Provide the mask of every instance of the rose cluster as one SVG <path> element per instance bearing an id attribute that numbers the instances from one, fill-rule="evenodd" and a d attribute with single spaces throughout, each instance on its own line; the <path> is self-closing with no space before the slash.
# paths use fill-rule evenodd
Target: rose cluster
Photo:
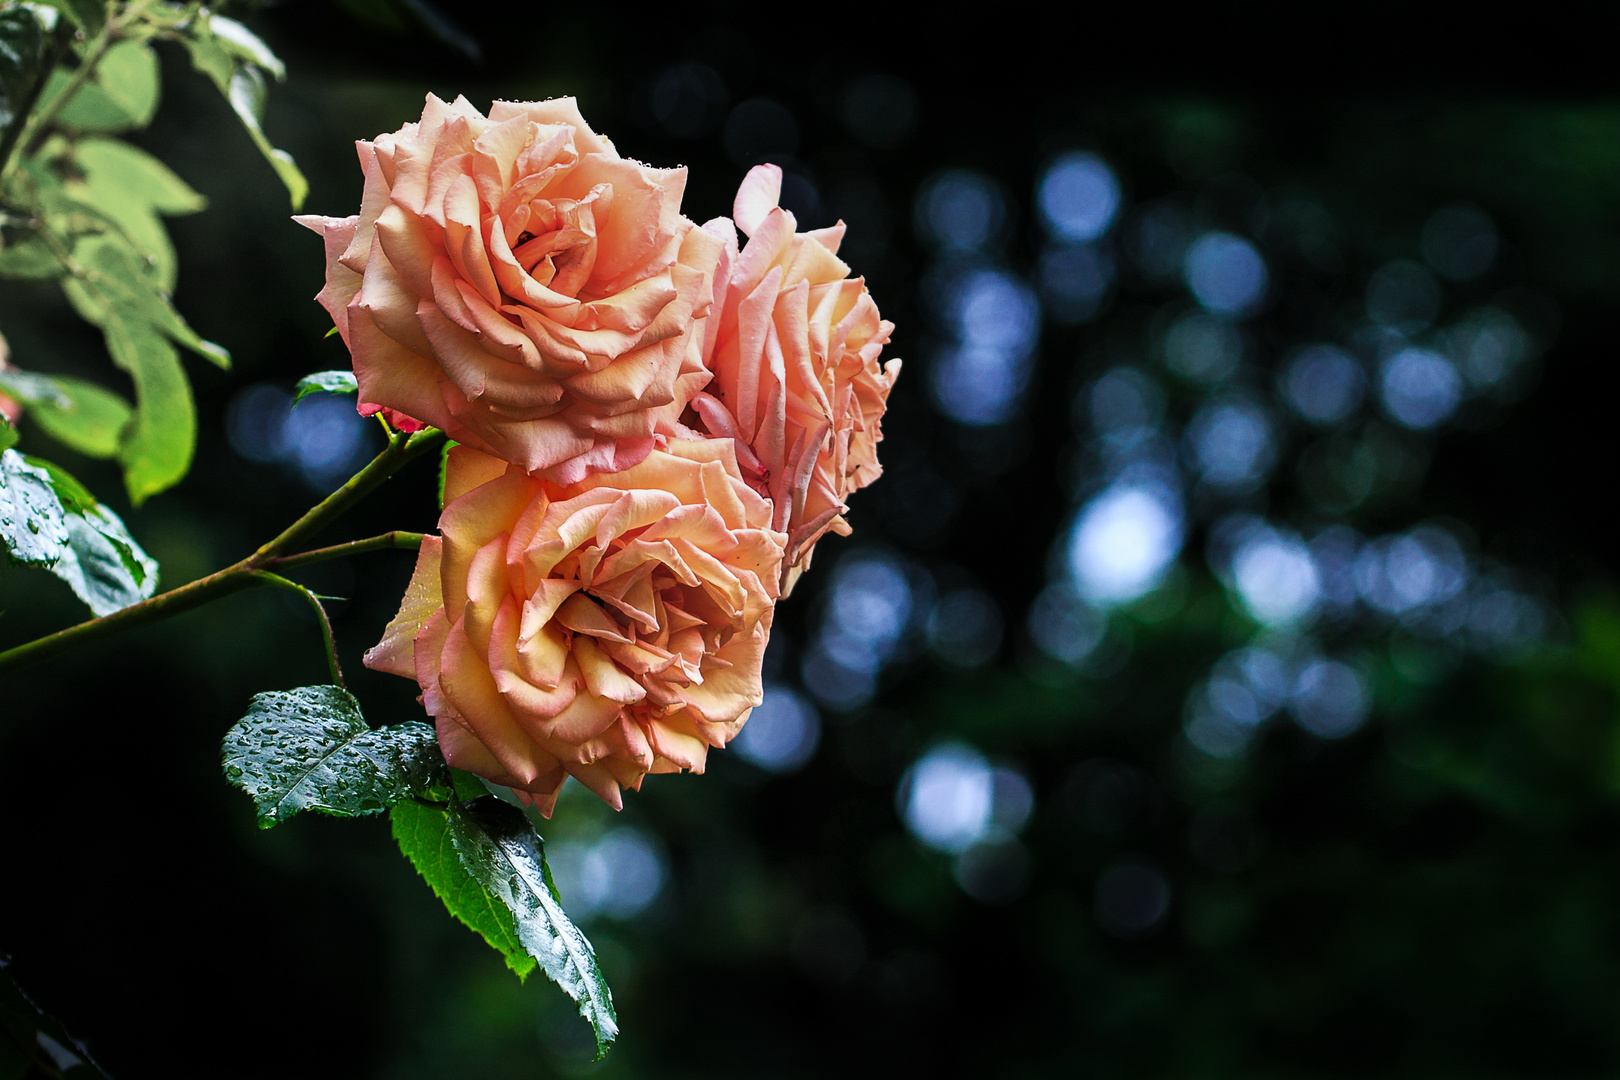
<path id="1" fill-rule="evenodd" d="M 702 771 L 709 747 L 724 747 L 762 699 L 761 666 L 774 611 L 828 531 L 848 534 L 846 497 L 879 476 L 880 421 L 901 362 L 878 359 L 892 328 L 837 253 L 844 226 L 803 232 L 779 202 L 781 170 L 759 165 L 741 183 L 732 216 L 697 226 L 680 213 L 686 170 L 652 168 L 624 158 L 585 123 L 572 99 L 494 103 L 486 116 L 461 97 L 449 104 L 429 95 L 421 120 L 357 146 L 366 182 L 358 215 L 300 218 L 325 240 L 326 284 L 318 296 L 351 351 L 363 415 L 380 413 L 399 430 L 439 427 L 458 444 L 448 454 L 440 535 L 426 538 L 400 610 L 366 663 L 417 681 L 448 762 L 510 788 L 548 814 L 569 775 L 615 806 L 651 772 Z"/>

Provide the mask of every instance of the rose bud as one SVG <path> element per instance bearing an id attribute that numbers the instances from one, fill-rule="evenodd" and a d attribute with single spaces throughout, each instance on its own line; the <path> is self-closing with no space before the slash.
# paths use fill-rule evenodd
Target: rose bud
<path id="1" fill-rule="evenodd" d="M 725 746 L 762 698 L 761 665 L 771 621 L 785 537 L 770 528 L 771 507 L 742 480 L 730 440 L 672 440 L 629 469 L 561 486 L 462 445 L 450 451 L 440 537 L 426 537 L 400 611 L 365 660 L 370 667 L 416 679 L 448 763 L 510 787 L 549 816 L 562 783 L 570 774 L 617 809 L 623 788 L 638 789 L 647 772 L 703 771 L 708 748 Z"/>
<path id="2" fill-rule="evenodd" d="M 809 563 L 815 542 L 828 531 L 848 535 L 846 496 L 874 481 L 881 473 L 876 451 L 888 395 L 901 367 L 899 359 L 880 366 L 879 355 L 893 328 L 879 313 L 865 286 L 836 255 L 845 226 L 799 233 L 794 216 L 778 206 L 782 173 L 775 165 L 760 165 L 749 172 L 735 199 L 735 222 L 722 218 L 704 225 L 727 243 L 716 281 L 715 309 L 705 326 L 704 355 L 715 379 L 693 402 L 697 428 L 713 436 L 735 438 L 744 475 L 774 503 L 773 527 L 787 534 L 784 594 Z M 737 229 L 750 236 L 746 247 L 738 250 Z"/>
<path id="3" fill-rule="evenodd" d="M 487 118 L 461 97 L 448 104 L 429 94 L 421 120 L 357 145 L 366 180 L 360 213 L 347 218 L 308 216 L 297 219 L 324 236 L 328 275 L 319 296 L 351 352 L 363 414 L 388 409 L 442 429 L 456 440 L 565 484 L 594 471 L 616 471 L 637 463 L 653 449 L 655 431 L 670 431 L 689 400 L 709 379 L 698 352 L 722 243 L 679 214 L 686 170 L 652 168 L 620 157 L 610 142 L 590 129 L 570 97 L 543 102 L 494 102 Z"/>

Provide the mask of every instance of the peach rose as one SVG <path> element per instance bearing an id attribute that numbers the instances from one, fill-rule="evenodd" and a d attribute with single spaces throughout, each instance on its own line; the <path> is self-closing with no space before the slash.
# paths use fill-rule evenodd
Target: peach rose
<path id="1" fill-rule="evenodd" d="M 462 97 L 448 104 L 429 94 L 421 120 L 357 146 L 366 177 L 360 214 L 345 219 L 309 216 L 297 219 L 324 236 L 328 279 L 317 299 L 328 310 L 352 354 L 364 414 L 386 408 L 441 428 L 453 438 L 563 484 L 591 471 L 621 471 L 645 457 L 709 377 L 698 351 L 722 243 L 680 215 L 685 169 L 655 169 L 620 157 L 611 143 L 588 128 L 571 97 L 542 102 L 494 102 L 487 118 Z"/>
<path id="2" fill-rule="evenodd" d="M 621 788 L 637 789 L 647 772 L 703 771 L 708 748 L 725 746 L 762 698 L 761 664 L 770 626 L 785 537 L 770 528 L 770 506 L 742 480 L 730 440 L 672 440 L 629 469 L 560 486 L 462 445 L 450 451 L 440 537 L 426 537 L 402 607 L 366 660 L 369 667 L 417 679 L 426 710 L 436 718 L 440 746 L 450 764 L 511 787 L 549 816 L 562 782 L 570 774 L 618 809 Z"/>
<path id="3" fill-rule="evenodd" d="M 735 223 L 750 239 L 741 252 L 731 220 L 719 219 L 704 226 L 725 240 L 726 252 L 716 279 L 715 312 L 705 327 L 704 355 L 715 375 L 712 384 L 692 401 L 699 428 L 714 436 L 735 438 L 744 474 L 774 503 L 773 527 L 788 534 L 785 591 L 809 563 L 815 542 L 828 531 L 848 535 L 846 496 L 874 481 L 882 473 L 876 454 L 887 398 L 901 366 L 898 359 L 881 366 L 878 357 L 893 327 L 881 318 L 861 278 L 849 278 L 849 267 L 836 257 L 844 225 L 799 234 L 794 216 L 778 206 L 782 171 L 772 164 L 751 169 L 735 198 Z"/>

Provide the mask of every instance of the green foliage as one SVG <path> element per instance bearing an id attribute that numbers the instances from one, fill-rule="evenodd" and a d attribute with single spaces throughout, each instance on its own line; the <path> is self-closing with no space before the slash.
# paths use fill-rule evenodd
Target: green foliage
<path id="1" fill-rule="evenodd" d="M 251 138 L 287 188 L 294 210 L 301 207 L 308 189 L 307 182 L 290 154 L 273 146 L 264 134 L 261 126 L 266 95 L 265 74 L 279 80 L 285 77 L 284 68 L 267 46 L 243 25 L 225 17 L 202 13 L 188 24 L 181 39 L 190 52 L 194 65 L 211 79 L 225 96 Z"/>
<path id="2" fill-rule="evenodd" d="M 111 458 L 117 455 L 123 434 L 133 415 L 133 408 L 122 397 L 86 380 L 8 370 L 0 372 L 0 389 L 22 403 L 31 419 L 48 435 L 67 446 L 90 457 Z"/>
<path id="3" fill-rule="evenodd" d="M 68 544 L 50 571 L 66 582 L 97 616 L 109 614 L 154 595 L 160 567 L 135 541 L 120 518 L 100 502 L 77 480 L 55 463 L 29 456 L 27 463 L 46 472 L 64 512 L 68 531 Z"/>
<path id="4" fill-rule="evenodd" d="M 612 997 L 589 942 L 565 914 L 544 858 L 543 843 L 521 811 L 493 797 L 484 796 L 468 802 L 452 801 L 442 807 L 405 802 L 392 810 L 393 832 L 401 847 L 451 913 L 485 938 L 521 977 L 537 965 L 577 1003 L 581 1014 L 593 1026 L 599 1059 L 619 1033 Z"/>
<path id="5" fill-rule="evenodd" d="M 451 840 L 466 872 L 510 911 L 519 941 L 551 980 L 578 1003 L 580 1014 L 593 1026 L 599 1059 L 618 1035 L 618 1025 L 611 995 L 590 943 L 565 914 L 544 858 L 543 842 L 520 811 L 488 795 L 468 803 L 452 805 L 447 818 Z"/>
<path id="6" fill-rule="evenodd" d="M 294 405 L 310 394 L 321 392 L 344 394 L 357 393 L 357 381 L 352 372 L 335 370 L 315 373 L 302 378 L 296 385 L 293 401 Z"/>
<path id="7" fill-rule="evenodd" d="M 68 531 L 65 512 L 53 489 L 49 474 L 43 469 L 28 463 L 24 457 L 13 449 L 0 450 L 0 542 L 13 562 L 50 568 L 60 558 L 68 542 Z"/>
<path id="8" fill-rule="evenodd" d="M 160 94 L 160 75 L 157 57 L 149 45 L 140 40 L 125 40 L 112 45 L 101 58 L 90 79 L 82 83 L 55 115 L 56 123 L 67 130 L 83 133 L 119 133 L 147 126 L 155 114 Z M 74 74 L 64 68 L 56 68 L 47 83 L 41 99 L 41 109 L 50 110 L 56 107 L 56 99 L 70 90 Z"/>
<path id="9" fill-rule="evenodd" d="M 16 444 L 18 436 L 16 430 L 4 415 L 0 415 L 0 452 L 8 449 Z"/>
<path id="10" fill-rule="evenodd" d="M 177 274 L 174 251 L 159 214 L 190 214 L 204 209 L 207 201 L 157 159 L 118 139 L 92 138 L 79 141 L 71 150 L 72 165 L 84 179 L 67 183 L 64 190 L 83 204 L 101 211 L 124 235 L 139 254 L 151 260 L 157 285 L 165 292 L 173 291 Z"/>
<path id="11" fill-rule="evenodd" d="M 107 12 L 107 4 L 102 0 L 44 0 L 45 5 L 59 11 L 89 36 L 98 35 L 105 23 Z"/>
<path id="12" fill-rule="evenodd" d="M 395 805 L 390 811 L 391 830 L 401 850 L 452 915 L 480 935 L 494 949 L 503 956 L 509 968 L 522 979 L 535 969 L 536 962 L 524 949 L 517 936 L 510 911 L 462 867 L 451 836 L 449 806 L 407 801 Z"/>
<path id="13" fill-rule="evenodd" d="M 435 773 L 444 766 L 433 729 L 419 720 L 374 731 L 364 720 L 358 702 L 345 689 L 328 685 L 257 694 L 246 716 L 229 730 L 224 741 L 223 765 L 228 779 L 255 799 L 260 827 L 269 828 L 305 808 L 347 818 L 380 813 L 400 800 L 435 788 Z"/>

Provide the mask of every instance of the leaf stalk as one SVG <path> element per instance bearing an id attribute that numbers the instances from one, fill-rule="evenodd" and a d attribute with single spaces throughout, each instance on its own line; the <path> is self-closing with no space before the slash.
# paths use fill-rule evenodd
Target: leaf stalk
<path id="1" fill-rule="evenodd" d="M 212 601 L 249 588 L 267 586 L 295 589 L 307 595 L 319 612 L 329 667 L 336 685 L 343 686 L 329 620 L 314 593 L 276 573 L 323 560 L 374 551 L 420 547 L 422 534 L 396 530 L 370 538 L 287 555 L 352 507 L 410 461 L 440 446 L 444 433 L 430 429 L 412 434 L 391 433 L 388 446 L 350 479 L 276 537 L 238 563 L 105 616 L 96 618 L 0 653 L 0 675 L 55 657 L 76 647 L 186 612 Z"/>

